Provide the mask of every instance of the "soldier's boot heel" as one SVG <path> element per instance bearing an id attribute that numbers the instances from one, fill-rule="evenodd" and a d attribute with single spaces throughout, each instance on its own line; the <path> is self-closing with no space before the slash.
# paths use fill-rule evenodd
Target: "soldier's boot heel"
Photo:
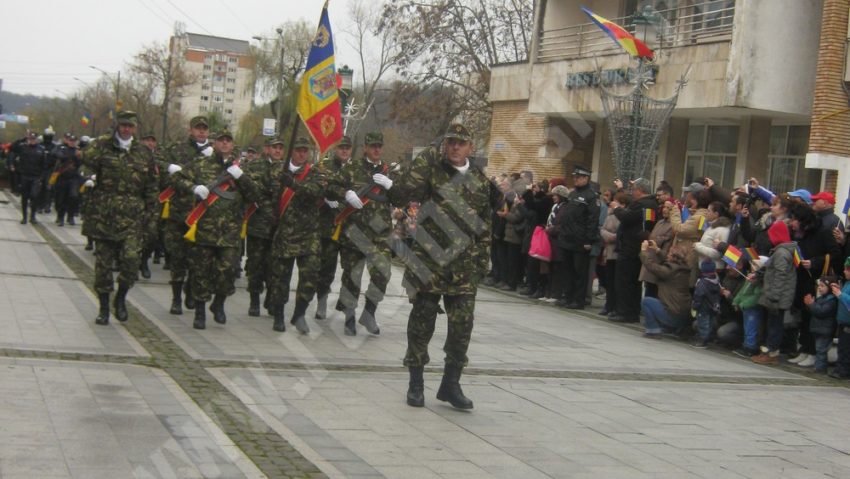
<path id="1" fill-rule="evenodd" d="M 199 301 L 194 303 L 196 307 L 194 311 L 194 315 L 193 328 L 199 330 L 204 330 L 206 322 L 205 303 Z"/>
<path id="2" fill-rule="evenodd" d="M 352 308 L 351 310 L 346 310 L 345 313 L 344 334 L 348 336 L 356 336 L 355 312 Z"/>
<path id="3" fill-rule="evenodd" d="M 109 298 L 109 293 L 101 293 L 98 295 L 99 303 L 99 313 L 94 322 L 99 325 L 108 325 L 110 317 Z"/>
<path id="4" fill-rule="evenodd" d="M 189 310 L 192 310 L 196 308 L 196 302 L 192 296 L 191 291 L 190 281 L 187 279 L 184 284 L 184 307 Z"/>
<path id="5" fill-rule="evenodd" d="M 119 283 L 119 287 L 116 294 L 114 301 L 114 306 L 116 318 L 121 322 L 126 322 L 128 319 L 128 312 L 126 308 L 126 297 L 129 290 L 128 286 Z"/>
<path id="6" fill-rule="evenodd" d="M 285 322 L 284 309 L 284 305 L 279 305 L 275 306 L 272 306 L 274 319 L 273 329 L 274 331 L 283 332 L 286 330 Z"/>
<path id="7" fill-rule="evenodd" d="M 213 302 L 211 303 L 210 310 L 213 314 L 213 318 L 216 323 L 221 324 L 225 324 L 227 320 L 224 307 L 226 296 L 221 294 L 217 294 L 214 298 Z"/>
<path id="8" fill-rule="evenodd" d="M 92 239 L 88 238 L 87 241 L 87 243 L 84 249 L 87 251 L 92 251 L 94 248 L 94 242 Z"/>
<path id="9" fill-rule="evenodd" d="M 461 368 L 446 364 L 444 371 L 444 375 L 440 386 L 436 396 L 438 400 L 449 402 L 454 407 L 458 409 L 473 409 L 473 402 L 464 395 L 460 386 L 459 381 L 461 373 Z"/>
<path id="10" fill-rule="evenodd" d="M 328 295 L 327 293 L 317 297 L 317 307 L 315 315 L 315 319 L 323 320 L 327 318 L 327 305 Z"/>
<path id="11" fill-rule="evenodd" d="M 172 302 L 170 310 L 170 314 L 178 315 L 182 315 L 183 312 L 182 307 L 182 299 L 183 281 L 176 281 L 171 283 L 172 291 Z"/>
<path id="12" fill-rule="evenodd" d="M 301 334 L 308 334 L 310 330 L 305 317 L 307 307 L 309 303 L 301 298 L 297 298 L 291 322 Z"/>
<path id="13" fill-rule="evenodd" d="M 260 317 L 260 293 L 252 292 L 250 294 L 250 303 L 248 311 L 248 315 L 254 317 Z"/>
<path id="14" fill-rule="evenodd" d="M 424 376 L 423 378 L 424 367 L 420 366 L 418 367 L 410 367 L 409 370 L 410 375 L 409 388 L 407 392 L 406 400 L 408 405 L 414 407 L 424 407 Z"/>
<path id="15" fill-rule="evenodd" d="M 368 299 L 364 308 L 358 321 L 371 334 L 376 335 L 380 335 L 380 329 L 378 323 L 376 322 L 375 315 L 377 307 L 377 304 Z"/>
<path id="16" fill-rule="evenodd" d="M 144 279 L 151 279 L 151 271 L 148 265 L 148 261 L 149 255 L 146 255 L 142 257 L 139 270 L 141 275 Z"/>

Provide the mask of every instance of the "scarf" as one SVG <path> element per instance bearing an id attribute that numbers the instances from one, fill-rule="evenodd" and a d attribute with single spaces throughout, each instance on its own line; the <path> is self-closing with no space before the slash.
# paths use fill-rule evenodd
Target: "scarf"
<path id="1" fill-rule="evenodd" d="M 129 150 L 131 146 L 133 139 L 132 135 L 129 139 L 125 140 L 121 139 L 119 135 L 116 132 L 115 137 L 119 145 L 119 148 L 125 151 Z"/>

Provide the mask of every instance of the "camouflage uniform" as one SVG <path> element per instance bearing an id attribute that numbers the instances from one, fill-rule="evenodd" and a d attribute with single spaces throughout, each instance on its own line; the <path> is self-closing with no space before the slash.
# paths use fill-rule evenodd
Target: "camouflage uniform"
<path id="1" fill-rule="evenodd" d="M 337 260 L 340 250 L 339 242 L 332 239 L 335 227 L 334 222 L 335 217 L 344 209 L 345 203 L 340 204 L 337 208 L 332 208 L 323 201 L 319 209 L 321 248 L 320 258 L 321 264 L 316 294 L 320 297 L 328 295 L 336 273 Z M 326 179 L 338 174 L 344 165 L 336 155 L 332 155 L 319 162 L 317 166 L 319 171 Z"/>
<path id="2" fill-rule="evenodd" d="M 137 279 L 141 250 L 144 224 L 156 215 L 157 183 L 152 159 L 143 151 L 144 147 L 134 140 L 127 151 L 121 149 L 114 135 L 103 135 L 84 151 L 82 159 L 86 169 L 96 175 L 96 184 L 90 193 L 85 222 L 85 233 L 96 241 L 95 290 L 100 294 L 109 294 L 113 289 L 112 267 L 117 259 L 119 268 L 118 284 L 129 289 Z"/>
<path id="3" fill-rule="evenodd" d="M 481 170 L 472 165 L 463 173 L 452 165 L 446 155 L 431 147 L 422 152 L 398 176 L 388 194 L 394 204 L 404 207 L 411 201 L 421 202 L 417 215 L 417 226 L 410 254 L 399 254 L 406 262 L 404 284 L 412 290 L 413 304 L 408 323 L 408 346 L 403 363 L 411 369 L 411 389 L 408 393 L 408 404 L 422 406 L 422 367 L 429 362 L 428 345 L 433 334 L 441 295 L 448 315 L 448 333 L 444 347 L 446 371 L 437 397 L 459 408 L 472 408 L 472 402 L 463 396 L 458 382 L 461 371 L 468 361 L 467 352 L 473 326 L 475 298 L 478 284 L 487 272 L 489 260 L 490 226 L 489 181 Z M 446 137 L 471 141 L 468 132 L 462 125 L 452 125 Z M 418 388 L 418 403 L 410 394 Z"/>
<path id="4" fill-rule="evenodd" d="M 244 167 L 245 174 L 251 177 L 256 187 L 257 201 L 257 209 L 248 220 L 247 229 L 247 258 L 245 268 L 248 282 L 247 287 L 248 293 L 261 294 L 270 284 L 270 268 L 272 238 L 276 221 L 275 209 L 279 195 L 276 189 L 271 176 L 275 163 L 271 158 L 257 158 L 246 163 Z"/>
<path id="5" fill-rule="evenodd" d="M 391 206 L 387 201 L 370 200 L 362 209 L 354 211 L 343 223 L 340 238 L 340 262 L 343 270 L 341 288 L 336 309 L 344 312 L 350 317 L 357 306 L 363 269 L 367 265 L 370 278 L 370 283 L 366 292 L 367 308 L 372 315 L 377 305 L 383 298 L 391 273 L 391 251 L 389 242 L 392 229 Z M 344 204 L 346 191 L 351 190 L 361 195 L 365 187 L 374 186 L 372 178 L 375 173 L 382 173 L 389 176 L 389 165 L 383 161 L 376 165 L 365 157 L 358 160 L 351 160 L 341 168 L 338 174 L 328 178 L 328 196 Z M 369 144 L 371 136 L 379 137 L 382 143 L 380 134 L 371 133 L 366 135 L 366 143 Z"/>

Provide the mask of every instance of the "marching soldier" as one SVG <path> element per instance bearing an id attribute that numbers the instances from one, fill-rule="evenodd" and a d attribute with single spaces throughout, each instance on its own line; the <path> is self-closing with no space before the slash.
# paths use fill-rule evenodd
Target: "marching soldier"
<path id="1" fill-rule="evenodd" d="M 185 288 L 185 309 L 194 309 L 194 300 L 191 291 L 191 281 L 187 279 L 189 246 L 183 238 L 189 229 L 184 222 L 193 205 L 193 195 L 191 191 L 181 192 L 171 182 L 171 175 L 200 157 L 212 157 L 214 149 L 208 139 L 209 133 L 209 120 L 204 116 L 195 116 L 190 121 L 189 134 L 188 138 L 171 146 L 166 154 L 168 180 L 168 186 L 160 192 L 159 200 L 162 205 L 161 217 L 167 220 L 164 229 L 164 242 L 167 255 L 167 262 L 170 272 L 170 281 L 172 289 L 172 302 L 170 314 L 182 315 L 181 296 Z"/>
<path id="2" fill-rule="evenodd" d="M 82 163 L 96 178 L 96 183 L 90 194 L 85 222 L 86 232 L 96 242 L 95 289 L 98 294 L 100 307 L 95 323 L 103 326 L 109 323 L 109 297 L 113 287 L 112 267 L 117 262 L 119 270 L 118 279 L 118 288 L 114 301 L 115 317 L 122 322 L 128 319 L 125 301 L 126 295 L 137 279 L 141 250 L 141 240 L 145 221 L 155 221 L 157 188 L 153 159 L 142 151 L 142 147 L 133 137 L 136 127 L 136 113 L 122 110 L 117 116 L 117 127 L 114 134 L 101 136 L 82 155 Z"/>
<path id="3" fill-rule="evenodd" d="M 235 292 L 235 273 L 240 258 L 241 228 L 246 205 L 252 202 L 255 196 L 251 179 L 243 174 L 235 155 L 232 133 L 224 129 L 215 136 L 214 153 L 208 157 L 203 154 L 182 168 L 177 165 L 169 165 L 175 188 L 183 193 L 192 194 L 197 200 L 185 220 L 188 230 L 184 237 L 191 245 L 189 249 L 189 277 L 195 308 L 193 327 L 197 329 L 205 329 L 206 321 L 205 304 L 212 299 L 210 307 L 214 320 L 221 325 L 226 323 L 224 304 L 227 297 Z"/>
<path id="4" fill-rule="evenodd" d="M 315 315 L 316 319 L 325 319 L 327 315 L 327 300 L 335 275 L 340 247 L 338 242 L 333 239 L 335 217 L 342 211 L 339 207 L 339 201 L 324 199 L 319 209 L 319 216 L 321 243 L 321 250 L 320 255 L 321 265 L 317 287 L 317 307 Z M 352 150 L 352 143 L 350 137 L 344 135 L 331 156 L 320 161 L 317 165 L 320 173 L 326 178 L 336 175 L 351 158 Z"/>
<path id="5" fill-rule="evenodd" d="M 70 133 L 65 133 L 63 140 L 63 144 L 54 150 L 53 156 L 55 165 L 50 180 L 54 187 L 55 206 L 57 214 L 56 225 L 64 226 L 66 217 L 69 225 L 75 225 L 74 217 L 77 213 L 79 198 L 79 189 L 81 181 L 80 171 L 81 161 L 77 154 L 77 137 Z"/>
<path id="6" fill-rule="evenodd" d="M 154 223 L 145 225 L 145 236 L 143 244 L 142 256 L 140 264 L 140 272 L 143 278 L 148 279 L 151 277 L 151 273 L 148 262 L 152 254 L 156 254 L 155 258 L 159 256 L 162 246 L 162 238 L 164 223 L 161 219 L 161 207 L 157 207 L 157 216 L 154 220 Z M 168 166 L 163 162 L 157 149 L 157 139 L 153 133 L 149 132 L 140 137 L 141 142 L 145 147 L 145 152 L 153 158 L 156 169 L 157 180 L 161 190 L 166 188 L 165 184 L 168 176 L 167 171 L 160 171 Z M 156 258 L 153 263 L 157 263 Z"/>
<path id="7" fill-rule="evenodd" d="M 320 247 L 319 226 L 315 218 L 317 206 L 324 192 L 324 181 L 317 169 L 308 160 L 311 142 L 302 137 L 295 141 L 289 162 L 274 164 L 271 177 L 276 185 L 277 198 L 277 224 L 272 243 L 271 290 L 270 303 L 274 316 L 274 331 L 285 331 L 284 305 L 288 302 L 290 282 L 294 264 L 297 262 L 299 276 L 297 285 L 295 306 L 291 322 L 301 334 L 306 334 L 310 332 L 305 317 L 306 310 L 315 293 L 320 265 L 319 253 Z"/>
<path id="8" fill-rule="evenodd" d="M 45 149 L 39 142 L 36 132 L 28 131 L 25 139 L 18 140 L 12 145 L 11 150 L 15 157 L 12 167 L 19 181 L 19 189 L 21 196 L 21 207 L 22 215 L 21 224 L 27 224 L 28 219 L 33 224 L 37 224 L 36 215 L 39 206 L 39 202 L 42 186 L 42 179 L 48 166 Z"/>
<path id="9" fill-rule="evenodd" d="M 370 281 L 366 294 L 366 303 L 358 321 L 370 334 L 378 335 L 380 330 L 375 317 L 377 306 L 384 296 L 391 273 L 391 251 L 388 243 L 392 229 L 391 208 L 384 195 L 392 186 L 393 182 L 389 177 L 389 165 L 381 160 L 383 136 L 379 131 L 365 135 L 365 158 L 350 161 L 343 166 L 338 174 L 329 179 L 329 196 L 335 200 L 345 200 L 348 205 L 335 219 L 337 229 L 334 234 L 340 241 L 340 262 L 343 270 L 342 284 L 336 309 L 345 313 L 344 333 L 351 336 L 356 335 L 355 314 L 360 292 L 360 285 L 364 266 L 368 267 Z"/>
<path id="10" fill-rule="evenodd" d="M 260 316 L 260 295 L 266 290 L 265 306 L 269 308 L 270 269 L 272 237 L 276 221 L 275 209 L 280 194 L 272 180 L 272 171 L 277 163 L 282 162 L 285 153 L 284 142 L 279 139 L 271 139 L 269 144 L 267 157 L 254 159 L 245 165 L 244 171 L 254 182 L 256 187 L 257 203 L 248 205 L 245 214 L 247 225 L 247 252 L 246 269 L 250 302 L 248 314 L 255 317 Z"/>
<path id="11" fill-rule="evenodd" d="M 489 182 L 481 170 L 471 164 L 472 137 L 467 128 L 459 124 L 452 124 L 444 137 L 442 152 L 433 147 L 423 151 L 396 180 L 388 195 L 396 206 L 405 206 L 413 200 L 422 203 L 417 213 L 418 225 L 412 246 L 412 257 L 407 261 L 404 282 L 413 297 L 413 305 L 408 322 L 408 345 L 404 361 L 410 372 L 410 382 L 406 402 L 415 408 L 424 406 L 424 388 L 423 367 L 429 362 L 428 345 L 433 334 L 441 296 L 448 316 L 448 334 L 444 348 L 446 354 L 444 375 L 436 397 L 460 409 L 473 409 L 473 402 L 464 396 L 458 380 L 468 361 L 467 352 L 473 326 L 475 300 L 478 284 L 487 272 L 489 260 L 490 229 Z"/>

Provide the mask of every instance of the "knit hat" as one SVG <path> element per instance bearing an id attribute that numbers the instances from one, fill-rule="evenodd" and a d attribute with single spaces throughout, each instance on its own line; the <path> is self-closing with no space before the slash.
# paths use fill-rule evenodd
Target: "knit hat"
<path id="1" fill-rule="evenodd" d="M 844 266 L 845 269 L 850 268 L 850 257 L 849 257 L 845 259 Z"/>
<path id="2" fill-rule="evenodd" d="M 700 271 L 702 275 L 709 276 L 716 274 L 716 265 L 714 261 L 709 259 L 704 259 L 700 264 Z"/>
<path id="3" fill-rule="evenodd" d="M 768 236 L 770 240 L 772 246 L 776 246 L 780 244 L 789 242 L 791 241 L 790 234 L 787 226 L 784 221 L 775 221 L 768 230 Z"/>
<path id="4" fill-rule="evenodd" d="M 566 199 L 569 195 L 569 191 L 568 188 L 562 185 L 558 185 L 551 189 L 550 194 L 557 195 L 562 198 Z"/>

